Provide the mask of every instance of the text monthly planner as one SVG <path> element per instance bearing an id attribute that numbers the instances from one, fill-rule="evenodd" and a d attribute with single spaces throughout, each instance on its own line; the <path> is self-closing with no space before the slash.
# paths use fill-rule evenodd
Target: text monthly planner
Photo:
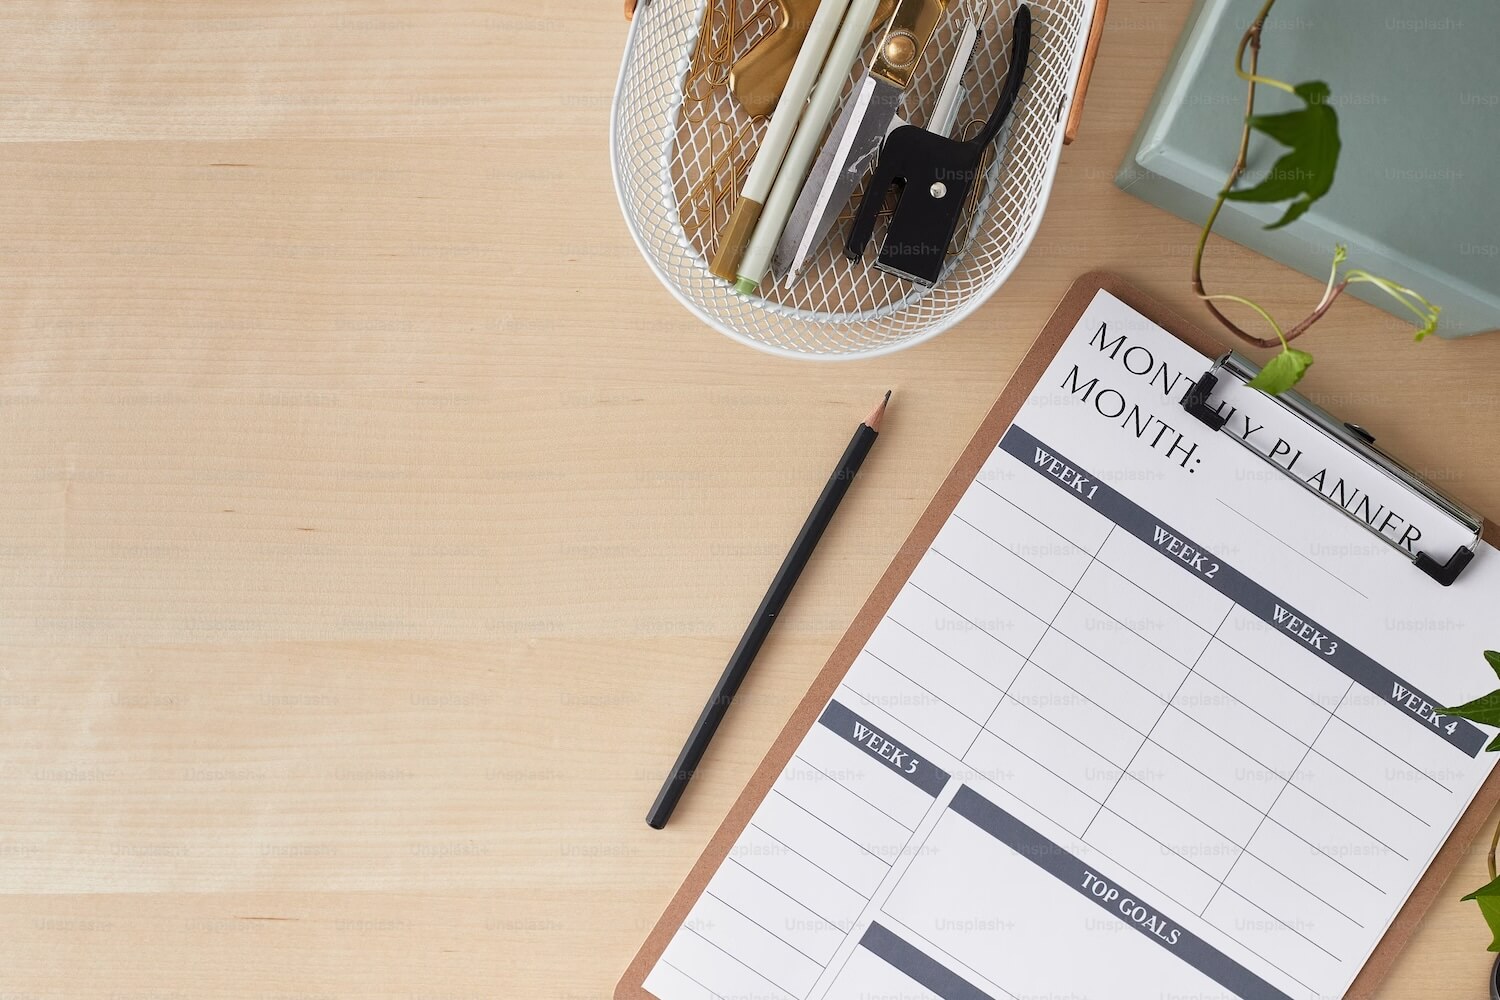
<path id="1" fill-rule="evenodd" d="M 1275 419 L 1274 404 L 1246 390 L 1224 404 L 1230 421 L 1215 434 L 1184 412 L 1180 399 L 1210 360 L 1101 290 L 1079 320 L 645 979 L 645 990 L 662 1000 L 962 1000 L 1223 998 L 1305 1000 L 1343 995 L 1491 770 L 1490 732 L 1441 712 L 1495 686 L 1480 651 L 1500 646 L 1500 555 L 1484 543 L 1456 586 L 1442 588 L 1369 533 L 1378 530 L 1403 547 L 1458 544 L 1435 510 Z M 1294 476 L 1366 523 L 1342 517 Z M 1233 437 L 1273 457 L 1274 469 Z"/>

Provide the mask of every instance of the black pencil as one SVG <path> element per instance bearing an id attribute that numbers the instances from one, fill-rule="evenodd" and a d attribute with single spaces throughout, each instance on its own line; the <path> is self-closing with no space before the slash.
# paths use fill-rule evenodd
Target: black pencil
<path id="1" fill-rule="evenodd" d="M 878 435 L 890 395 L 889 391 L 857 430 L 805 522 L 723 672 L 646 818 L 652 828 L 661 829 L 670 817 L 779 613 Z"/>

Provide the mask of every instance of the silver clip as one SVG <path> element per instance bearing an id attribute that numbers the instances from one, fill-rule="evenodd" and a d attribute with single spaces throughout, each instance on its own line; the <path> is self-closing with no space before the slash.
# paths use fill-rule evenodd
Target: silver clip
<path id="1" fill-rule="evenodd" d="M 1483 530 L 1483 518 L 1440 491 L 1374 444 L 1375 437 L 1359 425 L 1342 422 L 1294 390 L 1266 397 L 1383 474 L 1386 479 L 1420 497 L 1464 527 L 1473 536 L 1470 543 L 1457 549 L 1445 562 L 1419 551 L 1414 553 L 1320 491 L 1314 484 L 1303 480 L 1241 438 L 1235 438 L 1245 448 L 1400 553 L 1445 587 L 1452 584 L 1472 559 Z M 1212 368 L 1205 372 L 1183 398 L 1182 405 L 1192 415 L 1215 431 L 1222 430 L 1228 419 L 1208 400 L 1224 375 L 1247 384 L 1260 369 L 1238 353 L 1231 352 L 1219 357 Z"/>

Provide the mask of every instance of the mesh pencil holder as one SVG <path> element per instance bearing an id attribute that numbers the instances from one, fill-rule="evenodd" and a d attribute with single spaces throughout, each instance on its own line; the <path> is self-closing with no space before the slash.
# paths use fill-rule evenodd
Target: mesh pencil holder
<path id="1" fill-rule="evenodd" d="M 841 251 L 856 197 L 800 281 L 787 285 L 764 281 L 757 297 L 741 296 L 707 268 L 766 124 L 748 115 L 729 93 L 729 69 L 780 21 L 779 0 L 642 0 L 639 12 L 626 0 L 627 17 L 634 13 L 613 103 L 610 142 L 616 190 L 628 227 L 651 268 L 677 299 L 703 321 L 733 339 L 774 354 L 813 359 L 849 359 L 887 353 L 934 337 L 975 310 L 1005 281 L 1024 253 L 1039 224 L 1062 150 L 1075 131 L 1108 0 L 1029 0 L 1033 18 L 1033 49 L 1023 88 L 1005 132 L 992 146 L 937 285 L 928 289 L 860 262 L 848 262 Z M 998 97 L 1006 69 L 1005 39 L 1019 0 L 951 0 L 903 98 L 899 117 L 919 125 L 934 102 L 966 17 L 979 21 L 982 32 L 958 118 L 963 138 L 976 134 Z M 845 85 L 846 98 L 878 44 L 874 33 Z M 883 221 L 875 232 L 875 246 L 883 238 Z"/>

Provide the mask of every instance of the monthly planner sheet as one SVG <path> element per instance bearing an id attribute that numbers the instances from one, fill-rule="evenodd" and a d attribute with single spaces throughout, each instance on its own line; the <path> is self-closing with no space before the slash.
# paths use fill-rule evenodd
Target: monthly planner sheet
<path id="1" fill-rule="evenodd" d="M 1269 399 L 1243 390 L 1220 405 L 1230 421 L 1217 433 L 1183 411 L 1181 397 L 1212 362 L 1105 291 L 1097 292 L 785 766 L 645 977 L 645 990 L 661 1000 L 1199 1000 L 1303 1000 L 1342 997 L 1492 769 L 1488 732 L 1441 712 L 1496 686 L 1480 651 L 1500 646 L 1500 557 L 1485 544 L 1454 587 L 1442 588 L 1373 534 L 1446 558 L 1462 533 L 1419 499 L 1285 419 Z"/>

